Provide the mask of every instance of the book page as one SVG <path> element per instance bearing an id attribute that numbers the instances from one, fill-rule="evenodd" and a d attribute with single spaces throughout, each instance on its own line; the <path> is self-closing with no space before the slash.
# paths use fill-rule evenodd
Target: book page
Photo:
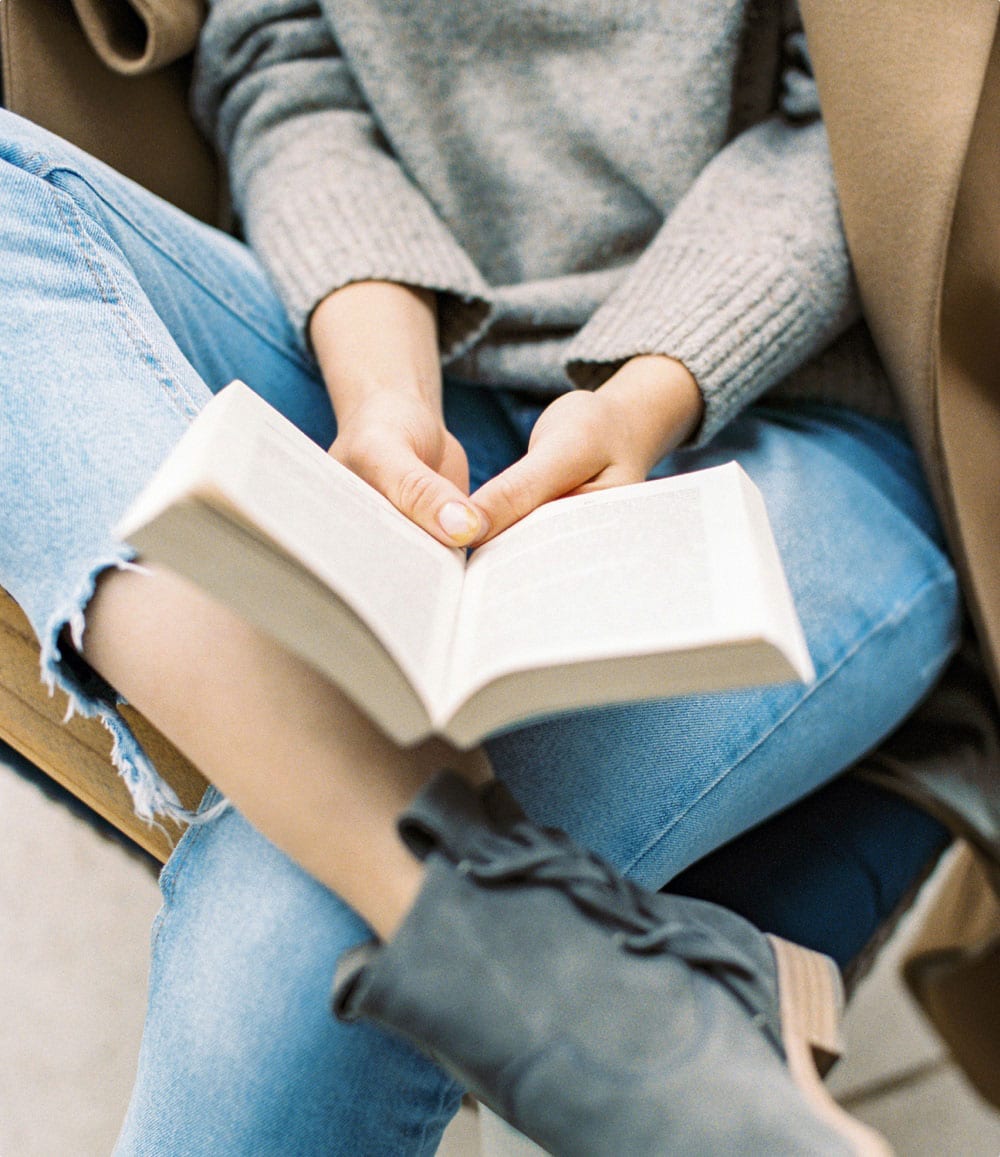
<path id="1" fill-rule="evenodd" d="M 449 698 L 451 710 L 477 688 L 510 672 L 613 657 L 700 648 L 760 635 L 768 616 L 760 589 L 763 571 L 756 563 L 739 468 L 726 466 L 683 476 L 559 500 L 541 508 L 473 555 L 468 568 L 456 644 L 455 674 Z"/>
<path id="2" fill-rule="evenodd" d="M 671 494 L 669 524 L 655 524 L 648 498 L 642 490 L 617 491 L 615 503 L 604 501 L 607 492 L 561 500 L 540 509 L 495 541 L 474 553 L 468 567 L 455 659 L 456 685 L 478 685 L 507 671 L 613 654 L 640 652 L 694 643 L 712 633 L 715 619 L 699 489 L 690 485 Z"/>
<path id="3" fill-rule="evenodd" d="M 263 532 L 345 600 L 383 643 L 429 707 L 444 681 L 465 567 L 464 553 L 441 545 L 394 508 L 389 501 L 333 459 L 273 410 L 263 408 L 254 394 L 248 399 L 256 414 L 251 439 L 240 455 L 227 455 L 226 464 L 232 476 L 218 479 L 224 495 L 239 496 L 228 512 L 257 533 Z"/>

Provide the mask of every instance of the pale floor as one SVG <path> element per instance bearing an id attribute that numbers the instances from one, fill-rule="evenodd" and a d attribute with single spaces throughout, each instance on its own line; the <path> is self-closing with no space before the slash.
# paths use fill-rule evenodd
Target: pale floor
<path id="1" fill-rule="evenodd" d="M 0 1157 L 104 1157 L 109 1154 L 127 1098 L 143 1015 L 148 930 L 159 901 L 155 881 L 146 868 L 7 768 L 0 753 Z M 899 988 L 893 969 L 899 936 L 851 1004 L 848 1020 L 849 1055 L 831 1078 L 836 1094 L 850 1098 L 860 1116 L 884 1131 L 902 1157 L 996 1157 L 1000 1152 L 1000 1118 L 969 1092 Z M 448 1157 L 476 1157 L 482 1152 L 473 1115 L 465 1111 L 449 1132 L 440 1152 Z"/>

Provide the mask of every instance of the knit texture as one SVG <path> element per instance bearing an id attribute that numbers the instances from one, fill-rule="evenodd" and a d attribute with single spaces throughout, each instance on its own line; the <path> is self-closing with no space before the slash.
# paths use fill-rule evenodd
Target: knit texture
<path id="1" fill-rule="evenodd" d="M 312 309 L 330 292 L 353 281 L 376 277 L 439 291 L 442 353 L 451 373 L 472 382 L 554 392 L 597 385 L 631 355 L 663 352 L 684 362 L 697 379 L 707 405 L 698 441 L 705 441 L 753 399 L 781 382 L 782 392 L 845 402 L 880 415 L 891 412 L 886 385 L 862 328 L 816 96 L 800 31 L 787 29 L 780 76 L 753 75 L 754 61 L 740 58 L 748 0 L 470 0 L 460 5 L 431 0 L 404 6 L 389 0 L 213 0 L 204 31 L 194 86 L 195 114 L 228 159 L 236 212 L 303 335 Z M 738 75 L 776 93 L 774 111 L 733 137 L 730 132 Z M 842 378 L 851 365 L 862 370 L 851 382 Z"/>

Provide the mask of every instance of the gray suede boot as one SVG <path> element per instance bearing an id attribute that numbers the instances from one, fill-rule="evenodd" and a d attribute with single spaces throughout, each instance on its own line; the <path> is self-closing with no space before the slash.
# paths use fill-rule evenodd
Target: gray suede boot
<path id="1" fill-rule="evenodd" d="M 399 822 L 404 841 L 426 863 L 426 879 L 417 900 L 390 944 L 361 946 L 342 959 L 335 982 L 333 1007 L 343 1021 L 363 1018 L 403 1036 L 438 1062 L 488 1106 L 556 1157 L 758 1154 L 880 1155 L 891 1152 L 881 1138 L 842 1111 L 826 1093 L 812 1060 L 812 1049 L 836 1054 L 840 995 L 837 969 L 829 959 L 763 935 L 740 917 L 707 902 L 645 892 L 558 832 L 539 829 L 526 819 L 500 784 L 478 792 L 452 773 L 443 773 L 425 789 Z"/>

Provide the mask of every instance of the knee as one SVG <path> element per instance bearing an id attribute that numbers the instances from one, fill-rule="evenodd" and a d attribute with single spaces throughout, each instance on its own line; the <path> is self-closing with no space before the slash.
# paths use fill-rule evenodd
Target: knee
<path id="1" fill-rule="evenodd" d="M 83 205 L 86 200 L 87 183 L 84 178 L 90 158 L 70 143 L 37 125 L 0 107 L 0 193 L 5 207 L 4 220 L 12 226 L 20 225 L 29 218 L 59 220 L 59 215 L 50 212 L 53 195 L 60 194 L 68 196 Z"/>
<path id="2" fill-rule="evenodd" d="M 0 107 L 0 178 L 6 187 L 17 171 L 37 175 L 50 169 L 56 162 L 60 138 L 37 125 Z"/>

